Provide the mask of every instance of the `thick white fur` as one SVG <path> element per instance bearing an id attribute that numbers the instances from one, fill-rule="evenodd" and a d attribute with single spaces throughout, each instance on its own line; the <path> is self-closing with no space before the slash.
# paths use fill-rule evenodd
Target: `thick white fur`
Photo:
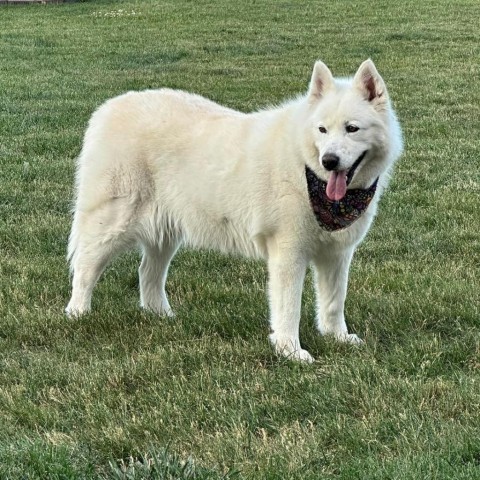
<path id="1" fill-rule="evenodd" d="M 197 95 L 166 89 L 128 93 L 108 101 L 92 115 L 78 162 L 76 203 L 68 254 L 73 274 L 73 291 L 66 313 L 76 316 L 89 310 L 93 287 L 109 261 L 124 249 L 140 244 L 144 253 L 139 271 L 141 305 L 161 315 L 173 315 L 165 293 L 165 282 L 170 261 L 181 243 L 194 247 L 207 248 L 264 258 L 268 261 L 271 340 L 278 352 L 296 359 L 312 361 L 310 354 L 299 345 L 299 326 L 303 280 L 309 264 L 314 267 L 317 296 L 317 323 L 320 334 L 332 334 L 342 341 L 358 342 L 358 336 L 348 333 L 344 317 L 344 306 L 350 262 L 355 249 L 371 225 L 380 195 L 387 183 L 390 167 L 402 151 L 401 131 L 389 101 L 384 83 L 371 60 L 363 63 L 353 79 L 335 79 L 323 62 L 316 62 L 307 95 L 272 109 L 246 114 L 223 107 Z M 369 187 L 378 175 L 379 185 L 374 199 L 362 217 L 346 230 L 329 233 L 318 225 L 309 203 L 305 175 L 305 164 L 327 181 L 329 173 L 322 167 L 321 158 L 326 153 L 336 153 L 340 158 L 341 168 L 348 169 L 365 149 L 369 152 L 358 169 L 349 188 Z M 357 124 L 361 130 L 349 134 L 344 130 L 347 123 Z M 323 126 L 328 133 L 320 133 L 319 126 Z"/>

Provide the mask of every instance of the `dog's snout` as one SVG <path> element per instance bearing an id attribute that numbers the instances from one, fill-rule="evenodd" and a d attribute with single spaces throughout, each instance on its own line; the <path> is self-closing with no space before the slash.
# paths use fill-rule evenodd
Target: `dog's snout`
<path id="1" fill-rule="evenodd" d="M 326 170 L 330 171 L 335 170 L 338 166 L 340 162 L 340 158 L 335 154 L 331 153 L 327 153 L 323 155 L 322 160 L 322 164 Z"/>

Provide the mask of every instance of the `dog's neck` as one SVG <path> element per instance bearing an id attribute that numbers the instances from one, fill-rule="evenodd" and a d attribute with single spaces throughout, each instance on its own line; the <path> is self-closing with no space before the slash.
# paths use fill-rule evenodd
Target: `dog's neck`
<path id="1" fill-rule="evenodd" d="M 336 201 L 330 200 L 326 194 L 326 187 L 327 183 L 317 177 L 315 173 L 306 165 L 306 177 L 309 197 L 312 208 L 318 223 L 322 228 L 328 231 L 334 231 L 344 229 L 348 227 L 358 219 L 366 210 L 374 196 L 378 181 L 378 177 L 368 189 L 354 189 L 348 190 L 345 196 L 342 200 Z"/>

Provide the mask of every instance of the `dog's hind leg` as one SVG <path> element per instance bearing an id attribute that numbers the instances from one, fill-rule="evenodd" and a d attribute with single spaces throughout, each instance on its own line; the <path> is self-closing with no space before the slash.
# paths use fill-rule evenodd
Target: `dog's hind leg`
<path id="1" fill-rule="evenodd" d="M 362 341 L 356 334 L 349 334 L 344 315 L 344 306 L 347 290 L 349 268 L 354 251 L 354 248 L 338 252 L 331 251 L 314 260 L 315 280 L 317 300 L 317 327 L 322 335 L 333 335 L 340 341 L 351 343 L 362 343 Z"/>
<path id="2" fill-rule="evenodd" d="M 127 198 L 113 198 L 86 213 L 77 209 L 73 223 L 69 241 L 69 251 L 68 255 L 73 276 L 72 283 L 72 296 L 66 308 L 67 316 L 78 316 L 89 311 L 91 306 L 91 299 L 93 288 L 107 265 L 111 260 L 134 242 L 134 227 L 131 220 L 134 207 Z"/>
<path id="3" fill-rule="evenodd" d="M 166 235 L 158 246 L 142 242 L 143 258 L 139 270 L 140 298 L 140 303 L 143 308 L 154 312 L 160 315 L 172 316 L 174 315 L 166 295 L 165 286 L 169 265 L 179 246 L 180 242 L 177 238 Z"/>

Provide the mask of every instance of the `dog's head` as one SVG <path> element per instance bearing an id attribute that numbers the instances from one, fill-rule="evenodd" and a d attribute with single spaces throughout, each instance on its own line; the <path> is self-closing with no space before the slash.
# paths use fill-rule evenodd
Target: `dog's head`
<path id="1" fill-rule="evenodd" d="M 352 79 L 335 79 L 326 65 L 320 61 L 315 64 L 307 97 L 310 113 L 310 126 L 318 162 L 315 169 L 327 183 L 327 196 L 333 200 L 340 200 L 345 196 L 347 188 L 366 188 L 381 174 L 387 170 L 401 151 L 401 136 L 399 127 L 391 107 L 385 83 L 371 60 L 365 60 Z"/>

